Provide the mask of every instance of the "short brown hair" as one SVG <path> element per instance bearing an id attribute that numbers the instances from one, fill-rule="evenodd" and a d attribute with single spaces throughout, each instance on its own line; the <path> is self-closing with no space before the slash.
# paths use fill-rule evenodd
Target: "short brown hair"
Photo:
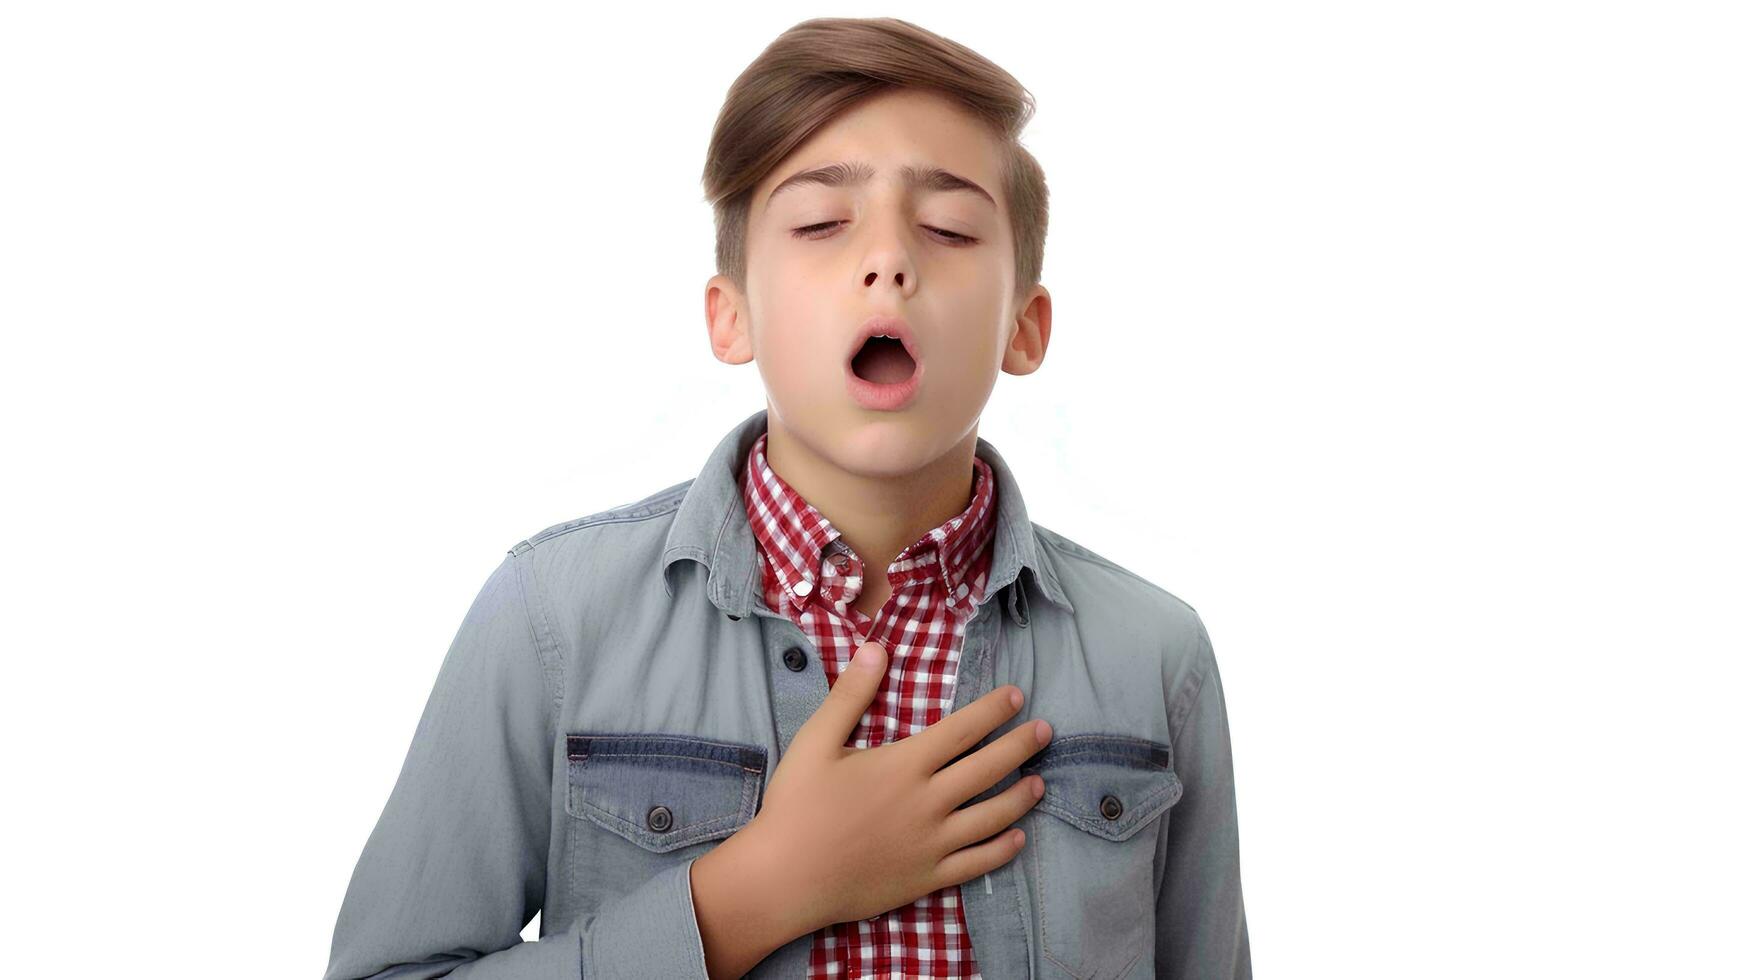
<path id="1" fill-rule="evenodd" d="M 754 189 L 785 157 L 821 127 L 868 95 L 900 87 L 926 88 L 949 97 L 985 122 L 1001 140 L 1005 149 L 1001 178 L 1015 241 L 1016 296 L 1039 284 L 1048 214 L 1048 193 L 1042 168 L 1018 138 L 1034 111 L 1034 98 L 1010 73 L 968 47 L 897 18 L 815 18 L 798 23 L 777 37 L 732 83 L 718 116 L 707 152 L 702 184 L 715 213 L 717 269 L 745 292 L 748 218 Z"/>

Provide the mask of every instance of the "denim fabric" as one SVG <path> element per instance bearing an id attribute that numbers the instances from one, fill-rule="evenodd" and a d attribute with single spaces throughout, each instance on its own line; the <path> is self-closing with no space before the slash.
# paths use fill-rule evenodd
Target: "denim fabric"
<path id="1" fill-rule="evenodd" d="M 396 782 L 353 872 L 336 924 L 326 978 L 705 977 L 690 887 L 690 865 L 757 814 L 768 775 L 829 690 L 817 652 L 788 617 L 766 608 L 757 591 L 757 555 L 737 486 L 738 469 L 766 422 L 760 409 L 725 435 L 698 476 L 633 503 L 544 529 L 511 547 L 470 606 L 443 662 Z M 992 797 L 1032 771 L 1046 778 L 1046 796 L 1019 823 L 1028 839 L 1015 861 L 962 885 L 965 919 L 986 978 L 1250 978 L 1251 971 L 1240 875 L 1233 769 L 1223 688 L 1209 637 L 1195 609 L 1159 587 L 1028 518 L 1020 491 L 1003 458 L 981 437 L 976 449 L 999 481 L 989 597 L 969 623 L 954 695 L 955 710 L 1007 683 L 1027 691 L 1025 707 L 978 746 L 1038 717 L 1052 722 L 1053 742 L 966 805 Z M 806 978 L 811 937 L 803 934 L 769 955 L 749 978 Z M 521 941 L 520 930 L 541 911 L 540 940 Z"/>

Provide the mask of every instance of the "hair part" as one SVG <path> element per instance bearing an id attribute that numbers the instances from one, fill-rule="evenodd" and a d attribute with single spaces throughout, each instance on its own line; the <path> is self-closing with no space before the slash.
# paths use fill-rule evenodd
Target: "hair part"
<path id="1" fill-rule="evenodd" d="M 1048 192 L 1042 168 L 1018 138 L 1036 108 L 1032 95 L 1010 73 L 971 49 L 904 20 L 889 18 L 813 18 L 797 24 L 778 36 L 732 83 L 718 116 L 707 152 L 702 184 L 715 215 L 717 270 L 746 292 L 748 223 L 755 188 L 793 151 L 834 118 L 873 94 L 906 87 L 934 90 L 968 110 L 992 130 L 1003 147 L 1000 179 L 1013 230 L 1017 298 L 1040 282 L 1048 214 Z"/>

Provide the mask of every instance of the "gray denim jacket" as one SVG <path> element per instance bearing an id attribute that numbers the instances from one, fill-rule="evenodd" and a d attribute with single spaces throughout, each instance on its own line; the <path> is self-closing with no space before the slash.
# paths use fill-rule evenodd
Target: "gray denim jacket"
<path id="1" fill-rule="evenodd" d="M 759 809 L 765 780 L 829 689 L 815 648 L 788 618 L 765 607 L 759 593 L 757 554 L 735 477 L 767 419 L 762 408 L 721 440 L 699 476 L 633 503 L 550 527 L 512 546 L 473 602 L 441 666 L 395 785 L 357 863 L 337 919 L 326 978 L 706 978 L 690 889 L 690 863 L 747 823 Z M 1024 708 L 979 745 L 1037 717 L 1053 724 L 1051 743 L 972 802 L 991 797 L 1032 771 L 1043 774 L 1048 792 L 1017 824 L 1028 836 L 1017 858 L 959 889 L 976 959 L 984 978 L 1250 978 L 1251 971 L 1241 883 L 1234 785 L 1225 698 L 1209 638 L 1194 608 L 1131 572 L 1029 520 L 1011 470 L 982 437 L 975 450 L 996 473 L 998 512 L 988 598 L 969 625 L 955 689 L 954 710 L 1007 683 L 1026 691 Z M 780 947 L 747 975 L 753 978 L 806 978 L 811 935 Z M 543 914 L 538 942 L 519 937 L 537 911 Z"/>

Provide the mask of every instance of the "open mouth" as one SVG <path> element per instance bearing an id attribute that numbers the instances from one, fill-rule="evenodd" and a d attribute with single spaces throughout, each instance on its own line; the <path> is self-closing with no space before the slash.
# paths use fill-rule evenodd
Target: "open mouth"
<path id="1" fill-rule="evenodd" d="M 859 378 L 875 384 L 897 384 L 906 381 L 916 372 L 917 364 L 900 340 L 872 335 L 852 358 L 850 364 L 851 371 Z"/>

